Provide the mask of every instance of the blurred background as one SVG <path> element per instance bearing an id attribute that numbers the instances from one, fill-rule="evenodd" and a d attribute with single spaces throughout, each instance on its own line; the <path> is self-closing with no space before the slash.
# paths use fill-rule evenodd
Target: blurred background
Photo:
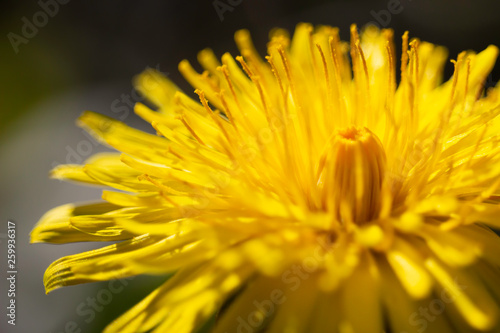
<path id="1" fill-rule="evenodd" d="M 148 67 L 156 68 L 167 75 L 187 91 L 192 90 L 178 74 L 177 65 L 185 57 L 195 64 L 197 51 L 209 46 L 219 55 L 226 51 L 237 54 L 233 41 L 233 33 L 240 28 L 250 29 L 258 50 L 264 53 L 269 30 L 275 27 L 283 27 L 293 31 L 294 26 L 300 21 L 338 26 L 344 40 L 348 38 L 351 22 L 361 26 L 370 22 L 381 27 L 391 27 L 399 37 L 408 29 L 411 36 L 446 46 L 454 59 L 460 51 L 470 49 L 480 51 L 490 44 L 500 45 L 500 2 L 492 0 L 421 0 L 345 1 L 323 0 L 293 1 L 289 0 L 123 1 L 68 0 L 10 1 L 3 0 L 0 5 L 0 183 L 0 269 L 6 273 L 7 220 L 16 222 L 17 238 L 17 326 L 8 325 L 4 310 L 8 302 L 6 278 L 0 279 L 1 332 L 98 332 L 110 321 L 135 303 L 163 281 L 166 277 L 139 277 L 110 286 L 107 282 L 70 287 L 45 295 L 42 281 L 44 271 L 49 264 L 62 256 L 95 248 L 101 244 L 83 244 L 61 245 L 29 244 L 29 232 L 43 213 L 59 204 L 99 199 L 101 190 L 64 183 L 47 178 L 49 170 L 59 163 L 79 163 L 92 154 L 107 149 L 94 141 L 75 125 L 75 120 L 83 110 L 93 110 L 121 120 L 132 126 L 150 131 L 149 126 L 133 114 L 132 103 L 141 99 L 132 89 L 131 78 Z M 500 78 L 500 66 L 496 66 L 486 85 L 494 85 Z M 89 304 L 96 298 L 101 300 L 101 306 L 93 308 Z M 451 75 L 452 65 L 446 67 L 447 75 Z"/>

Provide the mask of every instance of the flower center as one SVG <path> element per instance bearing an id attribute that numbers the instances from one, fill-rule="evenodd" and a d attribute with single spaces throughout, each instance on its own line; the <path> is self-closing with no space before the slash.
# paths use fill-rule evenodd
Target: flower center
<path id="1" fill-rule="evenodd" d="M 351 221 L 359 224 L 376 218 L 380 210 L 382 185 L 386 166 L 386 155 L 381 143 L 377 136 L 366 128 L 357 128 L 353 126 L 340 130 L 333 136 L 321 158 L 318 170 L 318 186 L 321 191 L 323 207 L 328 211 L 333 212 L 341 223 Z"/>

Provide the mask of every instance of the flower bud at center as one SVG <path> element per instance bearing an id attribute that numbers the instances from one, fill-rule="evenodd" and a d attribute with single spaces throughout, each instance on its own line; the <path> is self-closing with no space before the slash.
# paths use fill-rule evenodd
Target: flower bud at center
<path id="1" fill-rule="evenodd" d="M 323 206 L 329 211 L 333 212 L 341 223 L 350 220 L 358 224 L 369 221 L 377 217 L 380 210 L 382 185 L 386 167 L 386 157 L 384 149 L 380 141 L 376 135 L 366 128 L 359 129 L 352 126 L 338 131 L 331 140 L 320 161 L 318 169 L 318 186 L 322 191 Z"/>

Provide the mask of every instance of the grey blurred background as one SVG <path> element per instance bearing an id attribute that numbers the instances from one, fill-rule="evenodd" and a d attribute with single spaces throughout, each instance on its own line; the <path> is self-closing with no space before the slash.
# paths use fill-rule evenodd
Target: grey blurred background
<path id="1" fill-rule="evenodd" d="M 0 5 L 0 223 L 0 267 L 2 278 L 0 282 L 0 332 L 99 332 L 108 322 L 134 304 L 163 281 L 164 277 L 140 277 L 124 282 L 120 292 L 110 293 L 109 283 L 98 283 L 71 287 L 45 295 L 42 282 L 43 272 L 50 263 L 59 257 L 98 247 L 101 244 L 29 245 L 29 232 L 42 214 L 51 208 L 69 202 L 93 200 L 100 198 L 101 189 L 78 186 L 48 179 L 48 170 L 61 162 L 79 163 L 81 159 L 106 148 L 96 144 L 73 124 L 82 110 L 92 110 L 120 119 L 133 126 L 150 131 L 149 126 L 136 117 L 125 100 L 129 95 L 134 101 L 131 81 L 132 77 L 148 67 L 156 68 L 165 73 L 187 91 L 192 91 L 177 72 L 177 65 L 184 57 L 195 63 L 197 51 L 209 46 L 219 55 L 226 51 L 237 54 L 233 39 L 234 31 L 240 28 L 250 29 L 259 50 L 264 52 L 269 30 L 278 26 L 292 30 L 296 23 L 303 21 L 340 27 L 342 39 L 347 39 L 351 22 L 361 25 L 372 22 L 382 27 L 392 27 L 398 37 L 406 30 L 413 36 L 448 47 L 451 58 L 466 49 L 482 50 L 489 44 L 500 45 L 500 2 L 463 0 L 305 1 L 266 0 L 148 1 L 81 1 L 75 0 L 3 1 Z M 7 304 L 6 263 L 6 224 L 9 219 L 17 223 L 17 326 L 8 325 L 5 313 Z M 77 310 L 89 310 L 88 300 L 99 296 L 108 303 L 94 311 L 94 316 Z M 500 78 L 500 70 L 497 66 L 488 80 L 487 85 L 494 85 Z M 39 24 L 35 31 L 24 28 L 25 21 Z M 214 4 L 226 4 L 226 11 L 217 13 Z M 452 68 L 451 63 L 446 69 L 449 76 Z"/>

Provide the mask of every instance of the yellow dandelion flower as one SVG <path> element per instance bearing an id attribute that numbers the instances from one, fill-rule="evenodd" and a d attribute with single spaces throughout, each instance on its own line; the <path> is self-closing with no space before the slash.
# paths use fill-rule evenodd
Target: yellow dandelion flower
<path id="1" fill-rule="evenodd" d="M 196 90 L 192 96 L 179 90 L 173 82 L 150 69 L 135 78 L 135 86 L 159 109 L 154 111 L 142 103 L 135 104 L 135 112 L 153 126 L 158 135 L 144 133 L 101 115 L 85 111 L 78 122 L 98 139 L 122 153 L 97 154 L 81 165 L 62 165 L 51 171 L 54 178 L 107 186 L 101 203 L 57 207 L 42 217 L 31 234 L 32 242 L 121 241 L 99 249 L 58 259 L 47 270 L 43 281 L 48 292 L 63 286 L 142 274 L 176 274 L 108 327 L 105 332 L 195 332 L 215 315 L 214 332 L 322 332 L 461 332 L 498 331 L 500 292 L 500 240 L 490 228 L 500 228 L 500 87 L 484 92 L 484 84 L 499 51 L 492 45 L 480 53 L 463 52 L 453 61 L 454 73 L 450 81 L 440 82 L 447 54 L 444 48 L 402 35 L 401 79 L 396 79 L 397 64 L 392 31 L 369 27 L 360 32 L 352 25 L 350 43 L 340 41 L 337 28 L 299 24 L 291 40 L 285 30 L 272 30 L 265 60 L 256 51 L 246 30 L 236 32 L 235 39 L 242 55 L 234 58 L 226 52 L 219 61 L 211 50 L 200 51 L 198 58 L 205 71 L 200 74 L 185 60 L 178 65 L 181 73 Z"/>

